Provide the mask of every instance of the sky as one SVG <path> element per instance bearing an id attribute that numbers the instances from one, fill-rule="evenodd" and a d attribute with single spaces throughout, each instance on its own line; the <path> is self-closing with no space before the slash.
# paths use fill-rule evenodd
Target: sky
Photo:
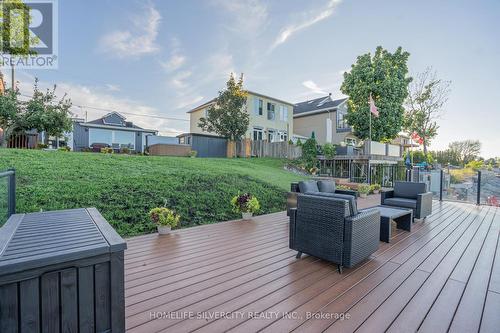
<path id="1" fill-rule="evenodd" d="M 15 79 L 24 93 L 32 91 L 33 77 L 38 77 L 44 88 L 56 83 L 58 95 L 68 94 L 76 106 L 72 110 L 78 117 L 87 114 L 89 120 L 102 116 L 108 112 L 92 108 L 103 108 L 136 115 L 123 114 L 140 126 L 159 130 L 162 135 L 175 135 L 189 130 L 188 110 L 216 96 L 218 91 L 223 89 L 230 72 L 244 73 L 244 82 L 247 89 L 295 103 L 331 93 L 333 97 L 341 97 L 342 73 L 350 68 L 358 55 L 374 51 L 378 44 L 392 52 L 399 46 L 410 53 L 409 63 L 410 75 L 421 72 L 431 65 L 440 79 L 451 81 L 451 93 L 440 117 L 438 135 L 429 149 L 443 149 L 454 140 L 475 139 L 482 141 L 482 157 L 500 156 L 500 1 L 435 1 L 425 0 L 413 1 L 391 0 L 378 1 L 334 0 L 179 0 L 175 1 L 101 0 L 58 0 L 58 20 L 59 66 L 57 70 L 17 70 Z M 146 115 L 156 115 L 175 119 L 152 118 Z"/>

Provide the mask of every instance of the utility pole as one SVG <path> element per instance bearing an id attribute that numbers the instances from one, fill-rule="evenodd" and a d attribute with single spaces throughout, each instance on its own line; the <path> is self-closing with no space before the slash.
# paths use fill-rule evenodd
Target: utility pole
<path id="1" fill-rule="evenodd" d="M 11 79 L 12 89 L 14 92 L 15 88 L 15 78 L 14 69 L 14 65 L 12 65 L 11 68 Z"/>

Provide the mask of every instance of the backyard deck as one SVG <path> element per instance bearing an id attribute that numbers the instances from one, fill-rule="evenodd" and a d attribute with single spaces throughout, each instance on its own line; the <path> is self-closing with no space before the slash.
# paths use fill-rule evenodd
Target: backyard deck
<path id="1" fill-rule="evenodd" d="M 498 332 L 500 325 L 500 247 L 499 242 L 500 208 L 448 202 L 435 202 L 432 216 L 423 222 L 415 222 L 412 232 L 396 231 L 390 244 L 380 242 L 380 247 L 370 260 L 339 274 L 335 265 L 306 256 L 299 260 L 295 259 L 295 252 L 288 249 L 288 219 L 284 212 L 262 216 L 247 222 L 235 221 L 181 230 L 167 236 L 148 235 L 128 239 L 125 263 L 126 326 L 128 332 L 189 331 L 220 332 L 224 331 L 251 332 L 261 330 L 268 332 L 285 332 L 293 330 L 304 332 L 382 332 L 421 331 L 425 332 L 466 331 Z M 360 200 L 360 206 L 374 203 Z"/>

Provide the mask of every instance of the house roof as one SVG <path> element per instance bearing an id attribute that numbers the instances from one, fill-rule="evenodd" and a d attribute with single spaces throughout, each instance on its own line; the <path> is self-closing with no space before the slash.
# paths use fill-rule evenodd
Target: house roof
<path id="1" fill-rule="evenodd" d="M 311 113 L 318 113 L 325 112 L 338 109 L 336 108 L 348 99 L 345 98 L 333 100 L 330 95 L 323 97 L 295 104 L 294 109 L 294 116 L 303 115 Z"/>
<path id="2" fill-rule="evenodd" d="M 285 101 L 266 95 L 252 91 L 248 90 L 244 90 L 249 94 L 254 95 L 273 100 L 281 103 L 290 105 L 294 105 L 293 103 Z M 215 103 L 217 98 L 214 98 L 210 100 L 188 111 L 187 112 L 187 113 L 191 113 L 202 108 L 214 103 Z"/>
<path id="3" fill-rule="evenodd" d="M 95 126 L 93 127 L 106 128 L 112 128 L 128 130 L 139 130 L 149 132 L 158 132 L 155 130 L 145 129 L 136 125 L 131 122 L 126 121 L 126 118 L 122 115 L 117 112 L 112 112 L 100 118 L 90 121 L 82 123 L 80 123 L 80 125 L 90 127 Z M 117 125 L 108 123 L 106 123 L 104 119 L 113 114 L 114 114 L 120 117 L 124 122 L 124 126 Z"/>

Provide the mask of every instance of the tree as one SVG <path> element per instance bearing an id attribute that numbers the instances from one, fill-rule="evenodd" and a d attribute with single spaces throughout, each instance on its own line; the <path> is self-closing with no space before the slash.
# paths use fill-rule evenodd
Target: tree
<path id="1" fill-rule="evenodd" d="M 476 140 L 465 140 L 463 141 L 456 141 L 451 143 L 448 148 L 452 154 L 458 157 L 461 165 L 465 165 L 469 162 L 476 159 L 479 155 L 481 150 L 481 145 L 480 141 Z"/>
<path id="2" fill-rule="evenodd" d="M 38 89 L 38 79 L 35 79 L 34 90 L 33 96 L 27 101 L 19 101 L 19 91 L 8 89 L 4 95 L 0 96 L 0 125 L 4 130 L 4 139 L 2 145 L 6 147 L 9 136 L 14 133 L 21 133 L 25 131 L 35 129 L 39 132 L 46 132 L 48 136 L 52 136 L 61 137 L 66 132 L 70 130 L 72 124 L 70 116 L 71 101 L 64 95 L 61 99 L 57 100 L 56 93 L 56 86 L 43 92 Z"/>
<path id="3" fill-rule="evenodd" d="M 363 140 L 371 138 L 369 126 L 371 116 L 372 128 L 372 140 L 379 141 L 395 138 L 401 130 L 404 118 L 404 110 L 403 105 L 408 93 L 408 85 L 412 79 L 407 76 L 408 72 L 407 62 L 409 54 L 400 47 L 392 54 L 378 46 L 373 57 L 368 53 L 357 57 L 356 63 L 351 66 L 350 72 L 344 73 L 344 79 L 341 89 L 342 93 L 349 96 L 347 119 L 348 124 L 353 127 L 356 136 Z M 379 111 L 379 117 L 373 117 L 370 112 L 368 104 L 370 93 Z"/>
<path id="4" fill-rule="evenodd" d="M 216 99 L 215 104 L 210 107 L 207 111 L 207 117 L 202 117 L 198 125 L 199 127 L 208 132 L 214 132 L 221 136 L 225 137 L 234 143 L 242 138 L 247 132 L 249 124 L 249 115 L 245 110 L 247 94 L 243 89 L 243 75 L 241 75 L 237 83 L 232 72 L 226 85 L 226 89 L 219 92 L 219 95 Z"/>
<path id="5" fill-rule="evenodd" d="M 406 100 L 405 129 L 411 133 L 416 133 L 422 140 L 424 154 L 427 155 L 427 151 L 431 141 L 437 134 L 438 126 L 437 121 L 441 115 L 443 106 L 447 101 L 450 91 L 451 82 L 438 79 L 436 72 L 430 67 L 423 72 L 417 75 L 415 79 L 410 84 L 408 90 L 408 97 Z"/>

